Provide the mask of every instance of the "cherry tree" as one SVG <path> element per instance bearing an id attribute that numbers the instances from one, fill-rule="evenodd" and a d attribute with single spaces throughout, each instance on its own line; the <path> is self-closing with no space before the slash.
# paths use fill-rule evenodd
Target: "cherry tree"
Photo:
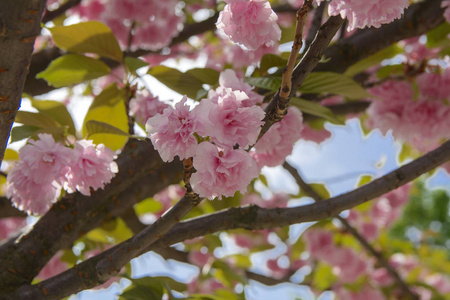
<path id="1" fill-rule="evenodd" d="M 105 288 L 123 279 L 129 282 L 120 299 L 245 299 L 245 286 L 254 281 L 270 286 L 285 283 L 305 285 L 317 296 L 328 290 L 337 299 L 450 299 L 450 278 L 448 216 L 449 196 L 425 191 L 423 181 L 440 168 L 450 173 L 450 0 L 383 0 L 379 1 L 333 0 L 224 0 L 146 1 L 138 0 L 3 0 L 0 5 L 0 152 L 2 160 L 2 190 L 0 218 L 0 299 L 61 299 L 87 289 Z M 400 146 L 398 169 L 378 177 L 361 174 L 357 188 L 332 197 L 325 184 L 306 181 L 288 157 L 300 139 L 320 144 L 332 137 L 327 124 L 343 125 L 349 119 L 357 119 L 366 134 L 376 131 L 393 137 Z M 131 260 L 151 251 L 166 259 L 198 266 L 199 274 L 185 283 L 164 275 L 135 278 Z M 261 186 L 268 185 L 265 173 L 280 165 L 293 177 L 300 190 L 298 194 L 264 192 Z M 415 220 L 432 227 L 431 240 L 407 241 L 398 226 Z M 293 235 L 291 224 L 312 223 L 301 235 Z M 252 255 L 262 256 L 265 272 L 256 272 Z M 225 256 L 218 255 L 218 248 L 231 243 L 237 250 Z M 162 84 L 180 95 L 171 100 L 159 89 Z M 264 252 L 283 244 L 276 257 L 264 257 Z M 434 212 L 421 205 L 421 199 L 434 199 Z M 29 103 L 30 109 L 18 110 L 22 103 Z M 149 84 L 148 78 L 159 81 L 160 85 Z M 182 72 L 181 64 L 192 66 Z M 407 213 L 417 216 L 409 221 Z M 293 279 L 301 273 L 302 281 Z"/>

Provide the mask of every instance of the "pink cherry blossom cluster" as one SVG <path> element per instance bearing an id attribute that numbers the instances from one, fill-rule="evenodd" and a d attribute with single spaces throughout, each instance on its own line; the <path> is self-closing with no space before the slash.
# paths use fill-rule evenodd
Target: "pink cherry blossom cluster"
<path id="1" fill-rule="evenodd" d="M 77 13 L 81 18 L 89 20 L 98 20 L 104 23 L 110 27 L 123 47 L 128 47 L 131 34 L 131 50 L 135 50 L 139 48 L 154 50 L 158 50 L 168 45 L 174 36 L 178 34 L 182 27 L 184 17 L 177 1 L 173 0 L 160 1 L 152 0 L 90 0 L 84 2 L 72 10 L 72 13 Z"/>
<path id="2" fill-rule="evenodd" d="M 227 4 L 221 12 L 216 25 L 218 29 L 222 32 L 232 41 L 246 47 L 251 50 L 255 50 L 262 46 L 270 47 L 276 44 L 281 38 L 281 30 L 276 22 L 278 18 L 274 11 L 271 8 L 270 3 L 266 0 L 224 0 Z"/>
<path id="3" fill-rule="evenodd" d="M 207 98 L 203 99 L 192 111 L 186 103 L 186 96 L 174 108 L 168 107 L 162 113 L 148 119 L 146 126 L 149 138 L 164 161 L 172 161 L 176 155 L 181 159 L 194 157 L 193 163 L 197 173 L 192 174 L 191 182 L 193 189 L 201 196 L 211 199 L 224 196 L 233 196 L 236 191 L 245 192 L 248 185 L 252 179 L 258 176 L 257 164 L 245 150 L 256 142 L 264 116 L 264 112 L 260 106 L 253 105 L 262 101 L 262 97 L 252 92 L 250 86 L 239 80 L 234 72 L 230 70 L 221 74 L 219 81 L 221 85 L 215 90 L 210 91 Z M 199 144 L 194 133 L 206 140 Z"/>
<path id="4" fill-rule="evenodd" d="M 89 196 L 91 189 L 95 190 L 104 187 L 105 184 L 110 182 L 114 174 L 118 172 L 117 164 L 113 161 L 116 154 L 102 144 L 96 146 L 91 141 L 85 140 L 77 141 L 73 149 L 56 142 L 51 134 L 38 134 L 39 140 L 30 140 L 28 144 L 21 148 L 19 155 L 20 159 L 8 174 L 7 181 L 7 196 L 11 199 L 14 206 L 23 211 L 39 215 L 44 214 L 57 199 L 63 186 L 69 193 L 77 190 L 84 195 Z"/>
<path id="5" fill-rule="evenodd" d="M 208 57 L 206 67 L 221 71 L 227 63 L 237 68 L 245 68 L 251 65 L 255 65 L 260 62 L 261 58 L 266 54 L 270 53 L 275 54 L 279 54 L 278 45 L 268 46 L 263 45 L 255 50 L 244 49 L 238 45 L 232 43 L 228 40 L 220 39 L 219 44 L 206 44 L 204 47 L 204 51 Z"/>
<path id="6" fill-rule="evenodd" d="M 157 114 L 161 114 L 165 108 L 167 108 L 169 105 L 159 100 L 159 96 L 153 96 L 152 93 L 147 90 L 141 92 L 137 92 L 134 98 L 130 102 L 129 107 L 130 111 L 130 115 L 135 117 L 137 122 L 141 124 L 145 124 L 147 120 Z"/>
<path id="7" fill-rule="evenodd" d="M 380 230 L 385 229 L 392 225 L 393 221 L 397 219 L 400 215 L 403 207 L 408 200 L 411 184 L 406 184 L 390 192 L 375 200 L 371 208 L 363 213 L 354 209 L 350 210 L 350 214 L 348 220 L 351 224 L 360 229 L 362 234 L 368 241 L 372 241 L 378 237 Z"/>
<path id="8" fill-rule="evenodd" d="M 328 9 L 329 15 L 341 15 L 342 18 L 347 18 L 349 23 L 347 28 L 348 32 L 356 28 L 372 27 L 379 27 L 383 24 L 391 23 L 396 19 L 400 18 L 404 10 L 409 4 L 409 0 L 367 0 L 363 1 L 355 0 L 332 0 L 329 5 Z"/>
<path id="9" fill-rule="evenodd" d="M 312 258 L 325 262 L 333 266 L 333 272 L 338 276 L 341 283 L 348 283 L 355 282 L 357 278 L 365 273 L 368 268 L 368 265 L 365 259 L 359 255 L 351 248 L 336 246 L 333 241 L 333 237 L 331 232 L 318 229 L 310 229 L 305 232 L 304 237 L 307 244 L 307 250 Z"/>
<path id="10" fill-rule="evenodd" d="M 369 118 L 367 125 L 372 128 L 379 128 L 384 135 L 391 129 L 394 137 L 411 144 L 416 147 L 419 151 L 428 151 L 439 145 L 440 140 L 450 138 L 450 107 L 447 102 L 450 100 L 450 91 L 448 87 L 450 83 L 450 68 L 447 68 L 443 73 L 423 73 L 417 76 L 416 83 L 419 93 L 415 93 L 412 83 L 404 81 L 387 81 L 379 86 L 369 89 L 369 92 L 377 98 L 372 100 L 371 104 L 367 111 Z"/>

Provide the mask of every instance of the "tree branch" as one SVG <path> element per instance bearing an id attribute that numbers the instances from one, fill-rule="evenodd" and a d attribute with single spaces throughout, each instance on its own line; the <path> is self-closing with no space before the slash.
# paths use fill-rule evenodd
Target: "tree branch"
<path id="1" fill-rule="evenodd" d="M 60 16 L 66 12 L 68 10 L 78 5 L 81 1 L 82 0 L 68 0 L 57 8 L 56 10 L 49 11 L 47 10 L 44 15 L 42 19 L 42 21 L 44 24 Z"/>
<path id="2" fill-rule="evenodd" d="M 290 99 L 295 93 L 306 78 L 316 66 L 330 42 L 344 21 L 339 17 L 330 17 L 320 28 L 314 40 L 292 73 L 292 88 L 290 94 L 286 97 L 281 97 L 279 89 L 265 109 L 266 115 L 264 119 L 264 124 L 259 135 L 259 138 L 263 136 L 272 125 L 281 120 L 279 117 L 279 112 L 286 110 Z"/>
<path id="3" fill-rule="evenodd" d="M 90 198 L 79 193 L 68 194 L 55 204 L 35 225 L 32 230 L 6 249 L 2 249 L 2 255 L 0 259 L 0 292 L 13 289 L 22 284 L 29 283 L 37 275 L 39 271 L 59 249 L 69 248 L 75 240 L 88 231 L 100 225 L 103 219 L 120 215 L 135 203 L 158 192 L 168 185 L 181 181 L 182 171 L 180 162 L 176 161 L 165 165 L 149 141 L 144 142 L 134 140 L 130 140 L 117 160 L 119 172 L 103 190 L 97 190 Z"/>
<path id="4" fill-rule="evenodd" d="M 438 148 L 407 164 L 375 180 L 348 193 L 312 204 L 298 207 L 266 209 L 255 206 L 250 206 L 234 208 L 181 222 L 175 226 L 156 242 L 149 246 L 140 250 L 140 254 L 153 250 L 162 249 L 172 244 L 219 231 L 241 228 L 250 230 L 254 230 L 286 226 L 298 223 L 315 221 L 335 216 L 344 210 L 351 208 L 387 193 L 450 160 L 450 140 Z M 61 274 L 34 286 L 26 285 L 21 286 L 10 298 L 15 299 L 54 299 L 48 292 L 49 290 L 68 293 L 70 289 L 66 284 L 78 286 L 82 280 L 78 272 L 79 264 L 73 268 Z M 114 247 L 83 263 L 83 270 L 88 269 L 86 265 L 91 264 L 96 265 L 98 261 L 107 262 L 109 255 L 118 248 Z M 44 287 L 48 297 L 43 297 Z"/>
<path id="5" fill-rule="evenodd" d="M 341 39 L 335 44 L 331 46 L 325 51 L 324 56 L 330 59 L 329 61 L 318 65 L 315 71 L 331 71 L 341 73 L 345 71 L 348 67 L 361 60 L 401 40 L 421 35 L 445 22 L 443 15 L 444 9 L 441 8 L 441 0 L 426 0 L 411 5 L 406 9 L 403 17 L 391 23 L 383 25 L 379 28 L 368 28 L 359 30 L 350 37 Z"/>
<path id="6" fill-rule="evenodd" d="M 412 299 L 418 299 L 418 296 L 410 288 L 400 276 L 396 270 L 386 260 L 381 252 L 376 251 L 367 241 L 357 230 L 357 229 L 350 225 L 347 220 L 338 215 L 336 217 L 344 227 L 346 231 L 354 236 L 359 242 L 367 252 L 374 256 L 380 265 L 383 266 L 394 279 L 400 289 Z M 300 174 L 298 170 L 289 164 L 290 163 L 284 162 L 283 166 L 294 178 L 299 186 L 305 193 L 309 195 L 317 202 L 319 202 L 323 200 L 321 196 L 308 184 L 304 181 Z"/>
<path id="7" fill-rule="evenodd" d="M 35 39 L 40 34 L 40 20 L 45 7 L 45 0 L 2 0 L 0 3 L 0 166 L 3 159 L 12 126 L 14 122 L 16 114 L 21 102 L 22 92 L 28 69 Z"/>

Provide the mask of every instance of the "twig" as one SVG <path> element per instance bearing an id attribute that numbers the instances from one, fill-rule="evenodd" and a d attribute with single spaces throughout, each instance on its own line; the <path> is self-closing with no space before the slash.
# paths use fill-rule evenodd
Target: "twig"
<path id="1" fill-rule="evenodd" d="M 323 16 L 325 9 L 327 5 L 327 2 L 321 2 L 317 8 L 315 9 L 313 19 L 310 26 L 307 37 L 305 41 L 305 49 L 308 49 L 315 37 L 322 23 Z"/>
<path id="2" fill-rule="evenodd" d="M 81 1 L 82 0 L 68 0 L 68 1 L 61 5 L 55 10 L 49 11 L 47 10 L 44 15 L 42 19 L 42 21 L 44 24 L 58 17 L 63 14 L 68 10 L 73 7 L 77 6 Z"/>
<path id="3" fill-rule="evenodd" d="M 384 257 L 383 254 L 374 249 L 360 233 L 343 218 L 338 215 L 336 217 L 343 225 L 346 231 L 352 234 L 369 253 L 376 258 L 379 264 L 385 268 L 394 279 L 399 287 L 403 290 L 404 293 L 409 295 L 413 299 L 418 299 L 418 297 L 410 288 L 404 281 L 393 267 L 389 263 Z M 304 192 L 310 196 L 317 202 L 319 202 L 323 200 L 321 196 L 308 184 L 304 181 L 298 170 L 288 163 L 286 161 L 283 166 L 294 178 L 299 186 Z"/>
<path id="4" fill-rule="evenodd" d="M 295 35 L 292 48 L 285 70 L 283 71 L 281 88 L 280 91 L 280 97 L 287 100 L 291 92 L 292 82 L 292 74 L 297 57 L 299 52 L 302 47 L 303 43 L 302 39 L 303 37 L 303 30 L 308 13 L 312 5 L 312 0 L 306 0 L 300 9 L 296 12 L 297 23 L 296 28 Z M 284 108 L 284 110 L 280 112 L 281 118 L 283 117 L 287 108 Z"/>

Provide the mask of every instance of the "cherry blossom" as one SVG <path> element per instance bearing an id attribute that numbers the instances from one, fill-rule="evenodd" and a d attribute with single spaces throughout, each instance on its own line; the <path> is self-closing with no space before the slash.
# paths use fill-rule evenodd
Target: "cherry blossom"
<path id="1" fill-rule="evenodd" d="M 218 89 L 219 93 L 210 93 L 208 98 L 202 100 L 200 104 L 195 108 L 194 112 L 198 119 L 200 119 L 201 126 L 198 127 L 197 133 L 203 136 L 208 136 L 218 145 L 225 147 L 232 147 L 237 144 L 244 149 L 248 146 L 255 143 L 259 133 L 265 113 L 259 106 L 243 107 L 242 101 L 249 99 L 245 92 L 230 89 L 229 88 Z"/>
<path id="2" fill-rule="evenodd" d="M 0 219 L 0 241 L 9 237 L 18 231 L 18 229 L 24 227 L 27 223 L 25 218 L 17 217 L 10 217 L 12 218 L 8 218 Z"/>
<path id="3" fill-rule="evenodd" d="M 295 107 L 290 107 L 286 116 L 279 122 L 271 126 L 271 127 L 258 142 L 255 146 L 255 151 L 251 152 L 252 156 L 256 161 L 260 169 L 263 165 L 273 167 L 283 163 L 288 155 L 292 152 L 294 144 L 301 136 L 301 132 L 303 128 L 303 122 L 302 113 Z"/>
<path id="4" fill-rule="evenodd" d="M 281 39 L 281 30 L 276 22 L 278 17 L 272 10 L 268 1 L 264 0 L 225 0 L 227 4 L 224 9 L 220 14 L 216 25 L 218 29 L 234 42 L 242 45 L 249 49 L 254 50 L 263 45 L 271 46 Z"/>
<path id="5" fill-rule="evenodd" d="M 84 195 L 89 196 L 91 188 L 95 190 L 102 188 L 111 181 L 111 180 L 118 171 L 117 165 L 114 161 L 115 153 L 111 150 L 102 144 L 96 145 L 95 146 L 91 140 L 80 140 L 82 141 L 77 141 L 73 150 L 73 162 L 70 167 L 70 171 L 66 175 L 67 181 L 65 184 L 66 189 L 70 192 L 79 191 Z"/>
<path id="6" fill-rule="evenodd" d="M 253 91 L 252 87 L 239 78 L 234 70 L 230 69 L 226 69 L 220 74 L 219 79 L 219 86 L 226 88 L 230 88 L 233 90 L 237 90 L 245 92 L 248 98 L 241 101 L 242 105 L 246 107 L 250 107 L 254 105 L 261 104 L 264 97 Z"/>
<path id="7" fill-rule="evenodd" d="M 63 252 L 59 251 L 52 257 L 42 269 L 37 276 L 40 280 L 45 280 L 54 276 L 64 271 L 69 267 L 67 263 L 63 262 L 61 259 Z"/>
<path id="8" fill-rule="evenodd" d="M 446 22 L 450 23 L 450 0 L 444 0 L 443 2 L 442 0 L 441 7 L 444 8 L 445 8 L 444 15 L 444 19 L 445 17 Z"/>
<path id="9" fill-rule="evenodd" d="M 165 108 L 166 108 L 170 105 L 164 103 L 159 100 L 158 96 L 153 96 L 149 91 L 145 90 L 142 92 L 138 92 L 135 97 L 131 100 L 129 105 L 130 107 L 130 115 L 135 116 L 137 121 L 142 124 L 145 124 L 147 120 L 151 117 L 155 116 L 157 114 L 162 114 Z"/>
<path id="10" fill-rule="evenodd" d="M 201 196 L 210 199 L 217 197 L 220 199 L 224 196 L 231 197 L 238 191 L 245 193 L 248 185 L 253 178 L 257 177 L 259 173 L 255 162 L 246 151 L 238 149 L 220 149 L 216 146 L 208 142 L 203 142 L 198 147 L 193 164 L 197 172 L 192 175 L 191 182 L 193 190 Z"/>
<path id="11" fill-rule="evenodd" d="M 175 105 L 175 108 L 169 107 L 165 108 L 162 114 L 158 114 L 148 119 L 146 126 L 146 130 L 155 148 L 159 153 L 164 162 L 168 162 L 172 161 L 176 155 L 183 159 L 194 156 L 197 146 L 197 141 L 194 135 L 197 125 L 197 120 L 189 111 L 189 106 L 185 105 L 187 98 L 183 96 L 183 99 Z"/>
<path id="12" fill-rule="evenodd" d="M 342 18 L 347 18 L 349 22 L 347 30 L 350 31 L 356 28 L 372 27 L 379 27 L 383 24 L 390 23 L 396 19 L 400 18 L 404 10 L 409 4 L 409 0 L 368 0 L 364 1 L 354 0 L 332 0 L 329 5 L 329 9 L 328 10 L 330 15 L 341 15 Z"/>

